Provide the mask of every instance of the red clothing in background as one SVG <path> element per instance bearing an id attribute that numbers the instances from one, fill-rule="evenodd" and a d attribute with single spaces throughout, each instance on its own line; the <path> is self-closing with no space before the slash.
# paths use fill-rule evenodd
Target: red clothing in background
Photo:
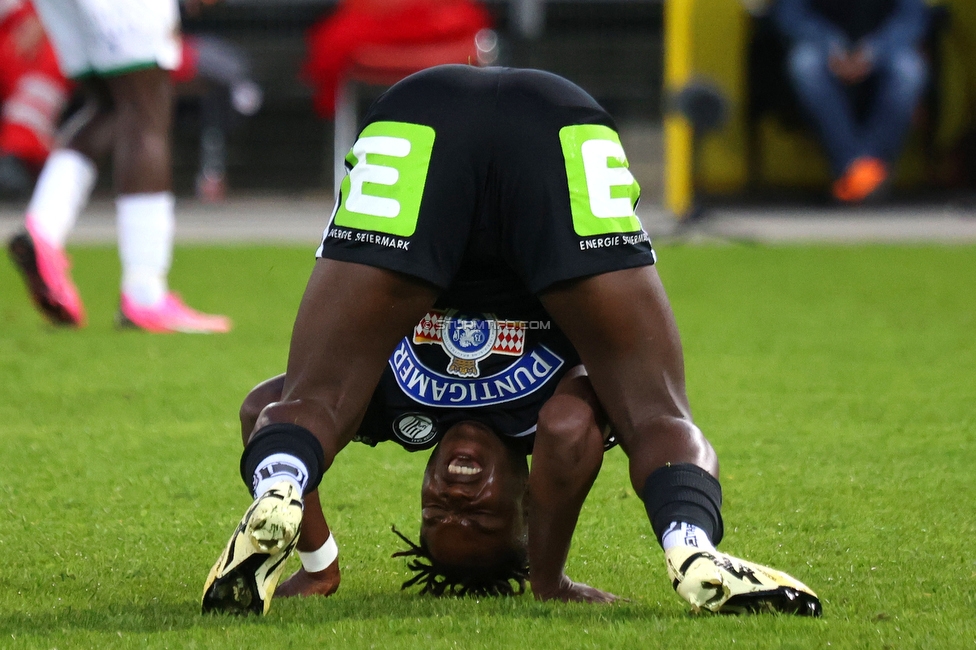
<path id="1" fill-rule="evenodd" d="M 50 150 L 61 113 L 68 99 L 72 86 L 63 76 L 58 67 L 56 56 L 30 3 L 7 0 L 0 0 L 0 66 L 0 102 L 2 109 L 0 116 L 0 153 L 14 155 L 39 170 Z"/>
<path id="2" fill-rule="evenodd" d="M 491 26 L 490 16 L 485 9 L 469 0 L 349 0 L 341 3 L 335 12 L 317 22 L 309 31 L 307 37 L 307 52 L 300 76 L 314 89 L 314 107 L 319 114 L 327 118 L 334 117 L 336 89 L 357 48 L 365 44 L 420 44 L 453 40 L 469 35 L 472 40 L 478 31 Z"/>

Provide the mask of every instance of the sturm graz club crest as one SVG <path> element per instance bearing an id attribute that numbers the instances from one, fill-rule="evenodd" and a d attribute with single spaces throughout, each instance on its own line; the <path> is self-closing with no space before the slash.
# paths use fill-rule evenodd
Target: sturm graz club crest
<path id="1" fill-rule="evenodd" d="M 451 360 L 446 369 L 448 373 L 460 377 L 477 377 L 481 374 L 478 362 L 492 354 L 521 356 L 524 350 L 525 324 L 517 321 L 500 321 L 492 314 L 469 314 L 451 310 L 430 310 L 414 329 L 413 344 L 440 344 Z"/>
<path id="2" fill-rule="evenodd" d="M 431 418 L 427 415 L 416 413 L 407 413 L 397 418 L 393 424 L 393 429 L 396 437 L 407 444 L 416 445 L 423 445 L 431 441 L 437 434 L 437 427 Z"/>

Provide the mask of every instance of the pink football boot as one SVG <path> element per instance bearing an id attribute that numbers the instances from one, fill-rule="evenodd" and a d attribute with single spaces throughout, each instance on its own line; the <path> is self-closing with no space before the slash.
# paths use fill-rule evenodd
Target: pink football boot
<path id="1" fill-rule="evenodd" d="M 34 302 L 44 316 L 54 324 L 78 327 L 83 327 L 86 323 L 85 311 L 77 289 L 70 276 L 70 262 L 63 250 L 47 243 L 38 235 L 28 218 L 26 226 L 27 230 L 13 237 L 8 244 L 9 252 L 13 261 L 20 271 Z"/>
<path id="2" fill-rule="evenodd" d="M 170 292 L 159 305 L 148 307 L 141 307 L 132 302 L 126 295 L 122 294 L 120 306 L 116 321 L 119 326 L 136 328 L 158 333 L 176 332 L 191 333 L 227 333 L 232 327 L 230 319 L 225 316 L 205 314 L 194 310 L 186 305 L 176 293 Z"/>

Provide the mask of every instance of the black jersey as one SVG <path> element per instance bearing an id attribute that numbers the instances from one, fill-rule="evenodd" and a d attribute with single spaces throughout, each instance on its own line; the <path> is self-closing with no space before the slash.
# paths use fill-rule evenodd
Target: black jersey
<path id="1" fill-rule="evenodd" d="M 389 361 L 357 435 L 359 441 L 374 445 L 381 441 L 394 440 L 410 451 L 433 447 L 452 425 L 463 420 L 473 420 L 484 424 L 504 438 L 521 441 L 527 453 L 531 448 L 539 412 L 567 371 L 579 363 L 578 356 L 566 338 L 548 318 L 517 319 L 492 313 L 435 308 L 429 311 L 410 335 L 401 341 Z"/>
<path id="2" fill-rule="evenodd" d="M 424 70 L 394 85 L 369 108 L 357 141 L 346 159 L 348 171 L 317 255 L 406 273 L 440 287 L 444 291 L 434 308 L 396 349 L 370 404 L 358 437 L 369 444 L 392 438 L 411 450 L 432 447 L 451 424 L 465 418 L 482 421 L 502 436 L 531 440 L 538 412 L 567 370 L 579 362 L 574 350 L 536 297 L 556 282 L 655 263 L 654 251 L 635 213 L 639 192 L 611 118 L 582 88 L 545 71 L 451 65 Z"/>

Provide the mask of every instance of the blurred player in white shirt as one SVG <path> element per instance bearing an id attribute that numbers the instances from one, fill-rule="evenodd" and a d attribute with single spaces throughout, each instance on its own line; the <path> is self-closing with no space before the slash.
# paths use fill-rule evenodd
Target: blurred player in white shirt
<path id="1" fill-rule="evenodd" d="M 122 266 L 121 295 L 118 324 L 156 332 L 226 332 L 232 327 L 227 317 L 206 315 L 189 308 L 168 288 L 167 277 L 172 257 L 174 217 L 171 171 L 172 82 L 169 74 L 180 62 L 179 15 L 177 0 L 35 0 L 35 5 L 56 52 L 63 74 L 82 83 L 86 91 L 86 105 L 64 126 L 65 145 L 48 157 L 27 210 L 24 231 L 10 241 L 10 253 L 23 274 L 36 304 L 47 318 L 58 325 L 83 326 L 86 320 L 83 304 L 70 276 L 63 244 L 88 199 L 101 162 L 111 155 L 117 208 L 119 250 Z"/>

